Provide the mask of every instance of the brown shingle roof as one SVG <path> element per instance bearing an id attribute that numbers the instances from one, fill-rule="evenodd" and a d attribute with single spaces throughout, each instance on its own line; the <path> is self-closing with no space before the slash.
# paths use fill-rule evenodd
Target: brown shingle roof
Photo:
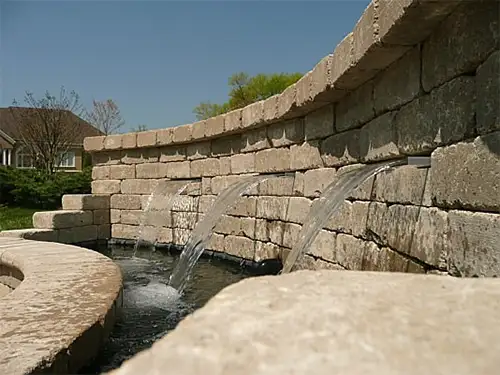
<path id="1" fill-rule="evenodd" d="M 22 118 L 23 111 L 25 115 L 30 109 L 25 107 L 10 107 L 8 108 L 0 108 L 0 130 L 16 140 L 20 140 L 21 138 L 19 131 L 19 127 L 16 121 L 17 114 L 13 115 L 12 111 L 17 111 Z M 80 131 L 75 139 L 75 142 L 82 145 L 84 138 L 87 137 L 103 135 L 101 131 L 70 111 L 68 111 L 70 117 L 69 118 L 72 122 L 75 121 L 80 124 Z"/>

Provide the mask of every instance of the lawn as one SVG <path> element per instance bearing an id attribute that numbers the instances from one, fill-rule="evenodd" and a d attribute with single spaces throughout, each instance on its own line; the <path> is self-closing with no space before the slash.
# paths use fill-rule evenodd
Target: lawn
<path id="1" fill-rule="evenodd" d="M 32 228 L 32 215 L 41 209 L 35 209 L 15 207 L 0 206 L 0 230 L 22 229 L 27 228 Z"/>

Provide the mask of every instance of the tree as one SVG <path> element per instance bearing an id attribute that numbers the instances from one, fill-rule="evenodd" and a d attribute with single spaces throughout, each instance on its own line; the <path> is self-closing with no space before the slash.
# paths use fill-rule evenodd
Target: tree
<path id="1" fill-rule="evenodd" d="M 111 99 L 108 99 L 104 101 L 99 101 L 93 100 L 93 106 L 92 111 L 86 113 L 86 117 L 87 121 L 100 130 L 106 135 L 112 134 L 117 132 L 125 123 L 122 117 L 119 109 L 115 102 Z"/>
<path id="2" fill-rule="evenodd" d="M 36 98 L 32 92 L 26 92 L 24 100 L 27 107 L 21 108 L 15 99 L 11 108 L 11 114 L 16 122 L 19 135 L 24 147 L 30 155 L 35 166 L 44 170 L 51 175 L 66 156 L 69 150 L 75 143 L 81 129 L 81 116 L 83 112 L 77 92 L 72 91 L 68 94 L 62 86 L 58 97 L 51 95 L 47 90 L 42 98 Z"/>
<path id="3" fill-rule="evenodd" d="M 147 131 L 148 129 L 147 125 L 141 124 L 136 127 L 138 128 L 132 128 L 131 131 L 134 132 L 138 132 Z"/>
<path id="4" fill-rule="evenodd" d="M 228 80 L 228 84 L 230 89 L 228 102 L 221 104 L 214 104 L 210 102 L 203 102 L 194 108 L 193 112 L 198 120 L 202 120 L 240 108 L 253 103 L 257 101 L 266 99 L 282 92 L 289 86 L 295 83 L 302 77 L 302 73 L 257 74 L 251 78 L 247 73 L 241 72 L 232 75 Z"/>

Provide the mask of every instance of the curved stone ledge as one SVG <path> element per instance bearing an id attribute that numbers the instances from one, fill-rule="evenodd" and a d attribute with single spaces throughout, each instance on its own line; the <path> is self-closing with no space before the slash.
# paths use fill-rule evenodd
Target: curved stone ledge
<path id="1" fill-rule="evenodd" d="M 337 101 L 372 78 L 430 35 L 436 26 L 444 19 L 460 4 L 468 0 L 437 1 L 405 0 L 372 0 L 352 31 L 339 44 L 333 53 L 323 58 L 315 67 L 282 93 L 231 112 L 202 121 L 170 128 L 118 135 L 113 135 L 85 138 L 84 149 L 89 152 L 162 146 L 181 144 L 208 139 L 243 131 L 283 120 L 302 116 L 318 108 Z"/>
<path id="2" fill-rule="evenodd" d="M 24 276 L 23 281 L 10 293 L 0 299 L 0 374 L 5 375 L 20 375 L 40 373 L 60 374 L 75 373 L 95 355 L 113 327 L 116 315 L 122 306 L 122 277 L 119 267 L 111 260 L 96 252 L 69 245 L 10 238 L 0 238 L 0 265 L 7 268 L 19 270 Z"/>
<path id="3" fill-rule="evenodd" d="M 497 375 L 500 362 L 498 355 L 498 338 L 500 334 L 500 279 L 461 279 L 449 277 L 389 273 L 320 271 L 299 271 L 287 275 L 247 279 L 226 288 L 212 299 L 202 308 L 186 318 L 174 330 L 147 350 L 137 355 L 109 374 L 116 375 L 148 375 L 159 374 L 192 375 L 196 374 L 217 375 L 249 374 L 256 375 L 284 375 L 313 373 L 317 375 L 352 374 L 420 375 L 425 373 L 463 375 L 478 374 Z"/>

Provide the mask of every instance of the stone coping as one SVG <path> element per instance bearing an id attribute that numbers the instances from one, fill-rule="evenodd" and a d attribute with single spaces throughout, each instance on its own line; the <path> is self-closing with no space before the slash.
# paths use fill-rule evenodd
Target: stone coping
<path id="1" fill-rule="evenodd" d="M 240 132 L 272 123 L 301 116 L 330 103 L 336 102 L 344 96 L 372 78 L 402 56 L 414 46 L 424 40 L 432 33 L 433 29 L 461 3 L 469 0 L 428 1 L 416 0 L 372 0 L 351 32 L 338 44 L 333 53 L 323 58 L 312 70 L 308 72 L 297 82 L 289 87 L 282 93 L 231 112 L 191 124 L 142 132 L 85 138 L 84 147 L 86 151 L 92 152 L 183 144 Z"/>
<path id="2" fill-rule="evenodd" d="M 63 374 L 74 373 L 95 356 L 112 328 L 117 314 L 122 306 L 122 276 L 119 267 L 110 259 L 94 251 L 69 245 L 12 238 L 0 238 L 0 264 L 19 270 L 24 276 L 23 281 L 11 292 L 0 299 L 0 375 L 20 375 L 38 373 Z"/>
<path id="3" fill-rule="evenodd" d="M 249 278 L 227 287 L 213 298 L 203 307 L 181 321 L 176 329 L 144 351 L 127 361 L 109 375 L 151 375 L 158 374 L 193 375 L 202 373 L 206 375 L 277 375 L 307 374 L 324 375 L 340 374 L 351 375 L 418 375 L 428 373 L 458 375 L 497 375 L 500 364 L 498 337 L 500 337 L 500 279 L 464 279 L 442 276 L 346 271 L 298 271 L 286 275 Z"/>

